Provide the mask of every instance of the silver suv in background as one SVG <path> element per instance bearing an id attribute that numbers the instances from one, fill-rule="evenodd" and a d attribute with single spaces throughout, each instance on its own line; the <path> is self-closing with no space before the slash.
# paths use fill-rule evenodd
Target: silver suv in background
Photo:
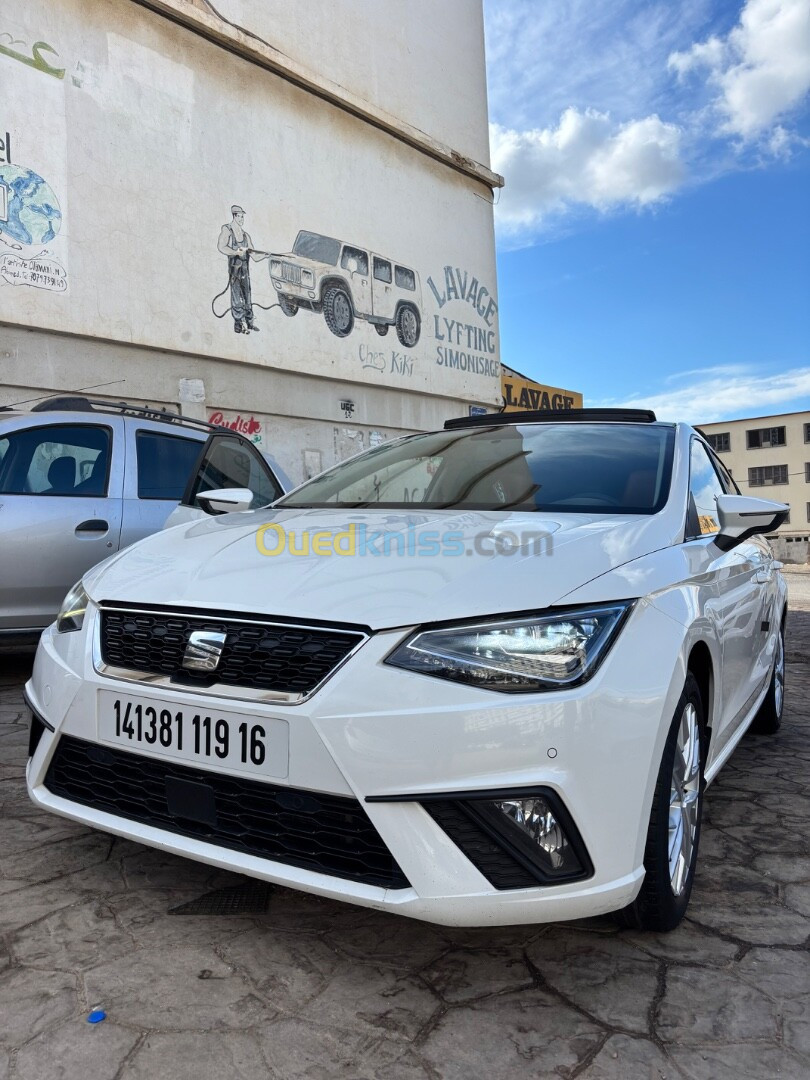
<path id="1" fill-rule="evenodd" d="M 351 333 L 356 318 L 370 322 L 381 337 L 394 325 L 401 346 L 411 348 L 417 344 L 421 330 L 421 288 L 418 274 L 412 269 L 371 251 L 327 236 L 303 230 L 298 233 L 292 252 L 271 257 L 270 274 L 283 312 L 292 318 L 301 306 L 322 314 L 330 331 L 340 338 Z"/>
<path id="2" fill-rule="evenodd" d="M 207 484 L 193 494 L 197 515 L 205 512 L 195 496 L 208 487 L 250 488 L 256 505 L 265 505 L 283 494 L 284 485 L 252 444 L 236 432 L 160 410 L 95 401 L 75 396 L 52 398 L 25 412 L 6 406 L 0 414 L 0 650 L 34 644 L 42 629 L 54 619 L 67 590 L 92 566 L 142 538 L 161 529 L 192 483 L 214 438 L 220 448 L 216 459 L 229 462 L 228 470 L 209 471 Z"/>

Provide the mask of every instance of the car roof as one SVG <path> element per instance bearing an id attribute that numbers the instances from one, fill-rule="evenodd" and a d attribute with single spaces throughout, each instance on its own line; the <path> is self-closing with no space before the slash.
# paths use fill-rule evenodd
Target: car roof
<path id="1" fill-rule="evenodd" d="M 162 425 L 180 427 L 191 433 L 208 435 L 216 431 L 225 430 L 222 426 L 162 409 L 130 404 L 126 402 L 114 402 L 92 399 L 77 395 L 61 395 L 41 400 L 28 410 L 20 410 L 13 406 L 0 407 L 0 422 L 5 417 L 38 419 L 41 415 L 44 423 L 88 421 L 105 415 L 117 415 L 127 419 L 137 419 Z"/>

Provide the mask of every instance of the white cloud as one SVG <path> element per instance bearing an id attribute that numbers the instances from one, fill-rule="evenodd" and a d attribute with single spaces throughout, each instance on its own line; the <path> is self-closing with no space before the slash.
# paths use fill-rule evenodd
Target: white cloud
<path id="1" fill-rule="evenodd" d="M 498 223 L 508 233 L 531 230 L 552 213 L 581 204 L 604 211 L 623 205 L 642 207 L 657 202 L 677 188 L 685 176 L 680 157 L 680 128 L 653 115 L 615 125 L 607 113 L 570 107 L 563 112 L 556 126 L 519 131 L 496 124 L 490 125 L 493 166 L 505 175 L 506 185 L 498 207 Z"/>
<path id="2" fill-rule="evenodd" d="M 785 406 L 810 397 L 810 367 L 800 367 L 777 374 L 760 373 L 755 369 L 737 365 L 707 368 L 703 373 L 686 371 L 683 375 L 699 375 L 682 386 L 631 399 L 595 402 L 588 402 L 589 406 L 620 406 L 653 409 L 660 419 L 704 423 L 733 418 L 766 415 Z"/>
<path id="3" fill-rule="evenodd" d="M 682 78 L 695 71 L 707 70 L 709 83 L 716 95 L 714 103 L 720 117 L 720 132 L 750 141 L 766 132 L 802 101 L 810 89 L 810 4 L 805 0 L 746 0 L 738 22 L 726 36 L 713 36 L 669 57 L 669 67 Z M 785 137 L 777 138 L 776 152 L 783 157 L 787 146 Z"/>

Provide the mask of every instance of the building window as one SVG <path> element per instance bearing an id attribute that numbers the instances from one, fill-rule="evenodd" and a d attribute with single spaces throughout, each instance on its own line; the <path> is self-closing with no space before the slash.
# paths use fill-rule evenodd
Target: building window
<path id="1" fill-rule="evenodd" d="M 810 442 L 810 423 L 804 423 L 804 442 L 806 443 Z"/>
<path id="2" fill-rule="evenodd" d="M 810 502 L 809 502 L 805 505 L 807 505 L 807 519 L 809 523 L 810 521 Z"/>
<path id="3" fill-rule="evenodd" d="M 746 432 L 748 449 L 773 447 L 786 445 L 786 430 L 784 426 L 759 429 L 751 429 Z"/>
<path id="4" fill-rule="evenodd" d="M 788 483 L 788 466 L 786 465 L 779 465 L 756 467 L 749 468 L 748 473 L 748 482 L 751 487 L 779 485 Z"/>
<path id="5" fill-rule="evenodd" d="M 810 463 L 805 463 L 805 476 L 806 482 L 810 483 Z"/>
<path id="6" fill-rule="evenodd" d="M 724 433 L 709 434 L 706 436 L 709 444 L 715 452 L 721 453 L 730 451 L 730 432 L 722 432 Z"/>

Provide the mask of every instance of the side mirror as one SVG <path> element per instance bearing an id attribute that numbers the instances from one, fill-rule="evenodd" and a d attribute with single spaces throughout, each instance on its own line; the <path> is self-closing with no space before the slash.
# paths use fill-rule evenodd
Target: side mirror
<path id="1" fill-rule="evenodd" d="M 790 505 L 769 500 L 740 495 L 720 495 L 716 500 L 720 528 L 715 537 L 717 545 L 723 550 L 729 550 L 754 535 L 772 532 L 784 522 L 789 512 Z"/>
<path id="2" fill-rule="evenodd" d="M 254 493 L 248 488 L 226 488 L 206 491 L 198 493 L 196 498 L 201 507 L 206 513 L 214 515 L 244 511 L 250 509 L 254 499 Z"/>

